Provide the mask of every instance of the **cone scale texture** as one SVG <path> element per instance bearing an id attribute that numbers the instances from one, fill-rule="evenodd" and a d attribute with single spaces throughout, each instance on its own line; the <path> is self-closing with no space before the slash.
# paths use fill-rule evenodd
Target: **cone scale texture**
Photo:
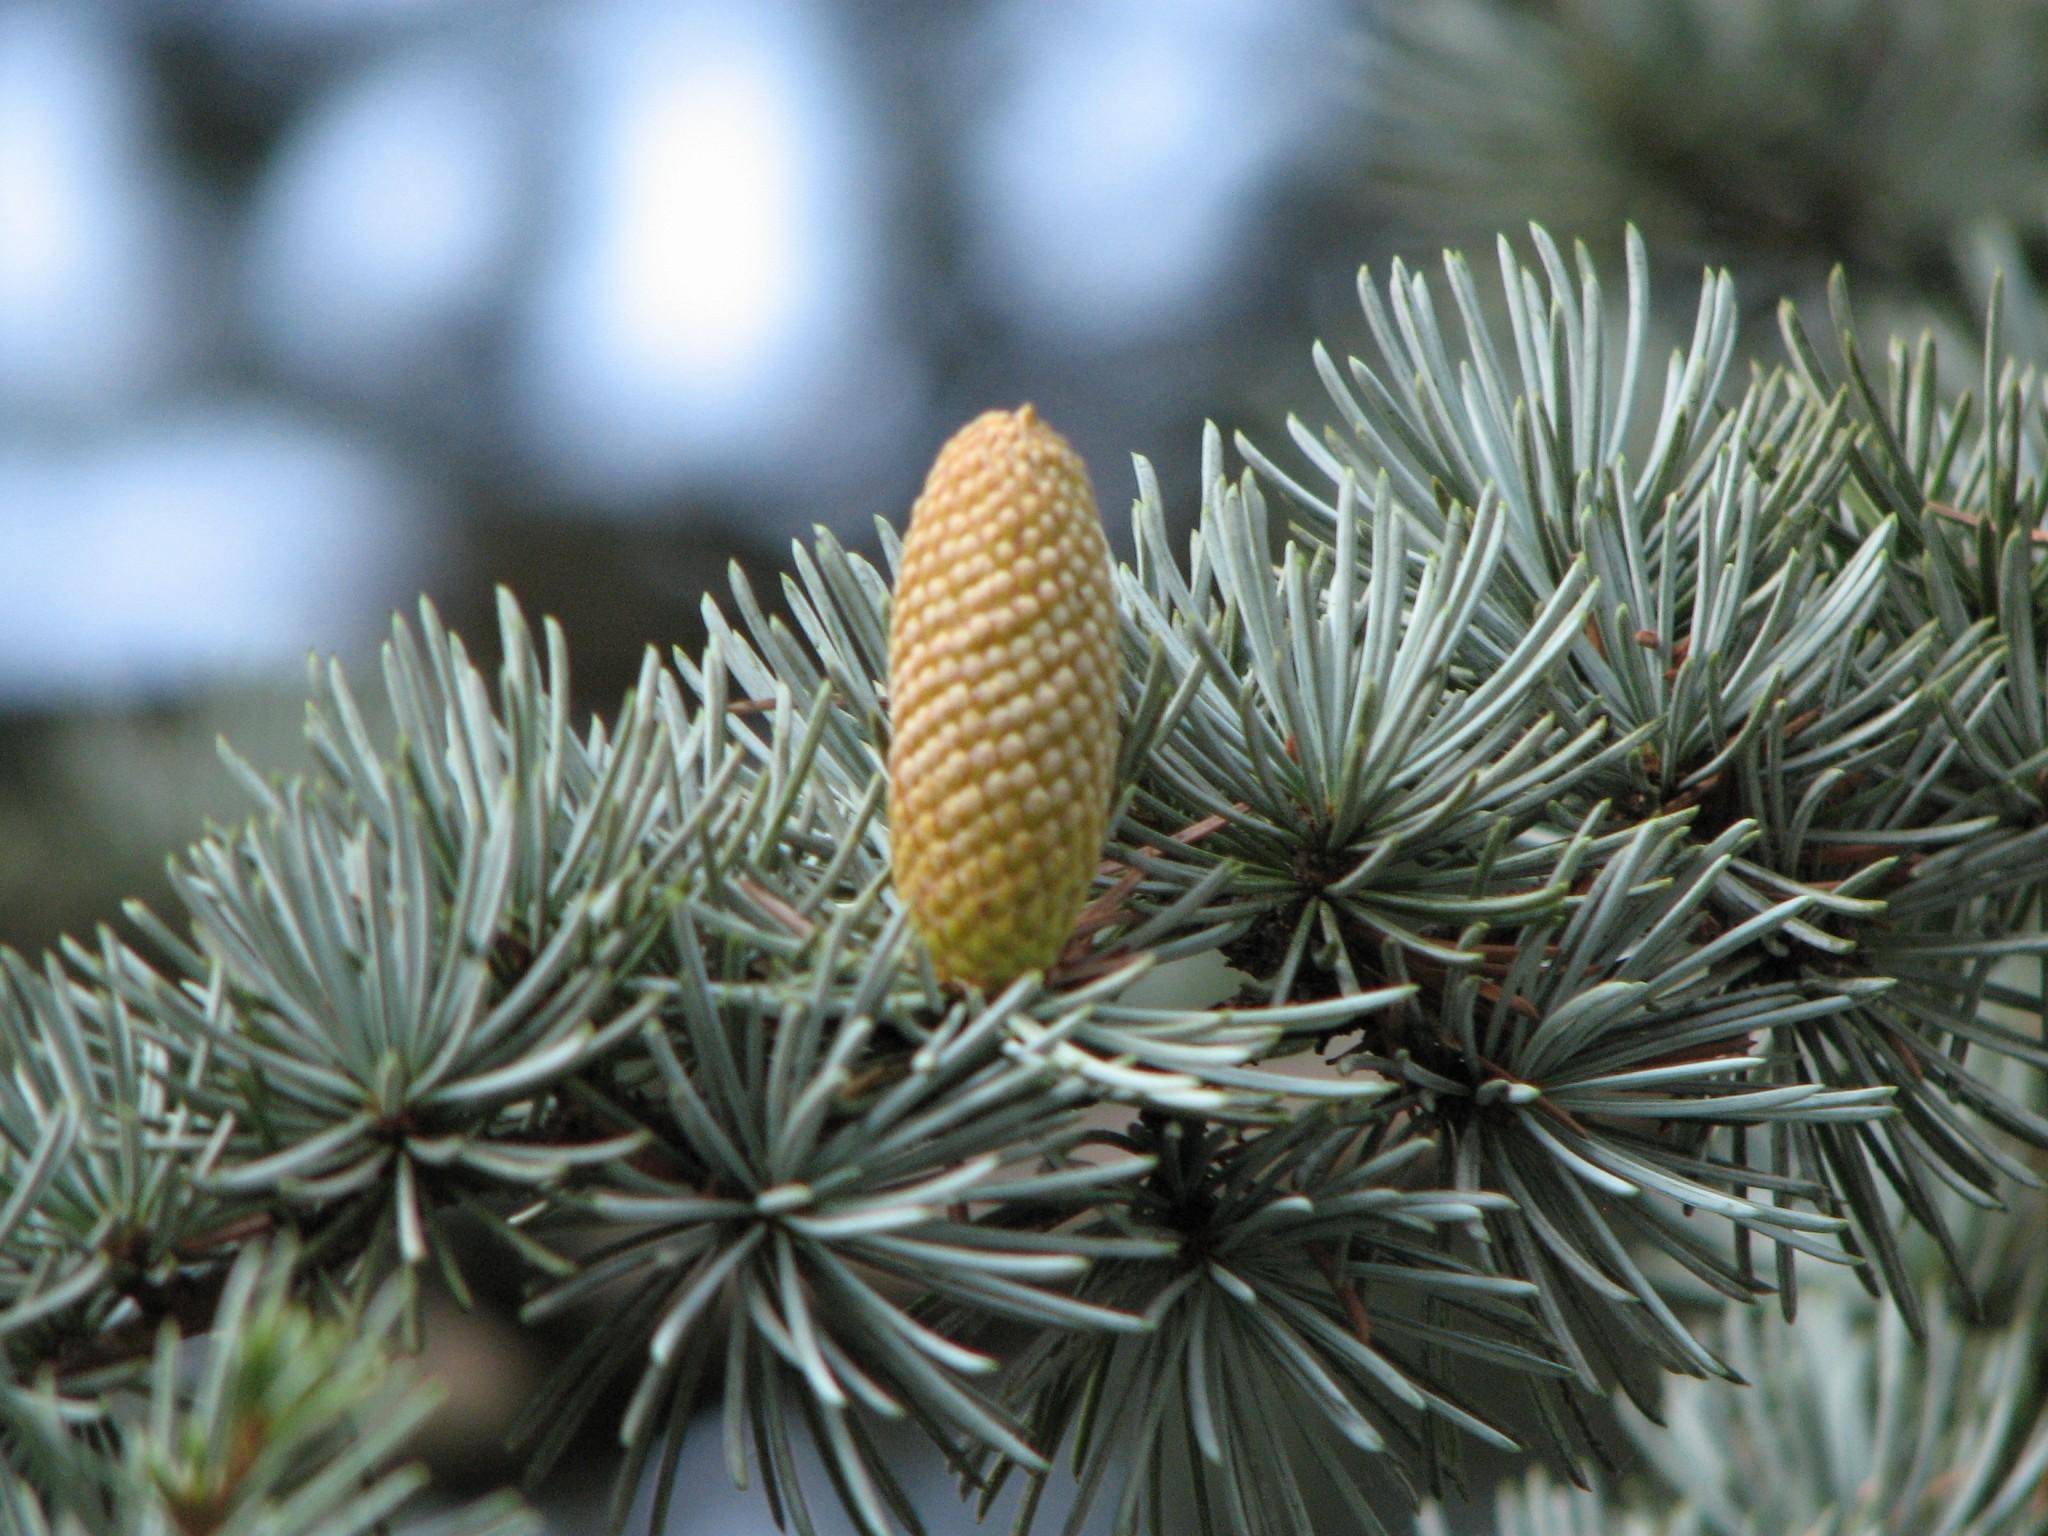
<path id="1" fill-rule="evenodd" d="M 1086 899 L 1106 833 L 1117 744 L 1117 630 L 1109 554 L 1085 466 L 1067 442 L 1026 405 L 1015 412 L 986 412 L 943 446 L 912 512 L 893 604 L 890 639 L 890 818 L 894 881 L 942 979 L 994 989 L 1057 958 Z"/>

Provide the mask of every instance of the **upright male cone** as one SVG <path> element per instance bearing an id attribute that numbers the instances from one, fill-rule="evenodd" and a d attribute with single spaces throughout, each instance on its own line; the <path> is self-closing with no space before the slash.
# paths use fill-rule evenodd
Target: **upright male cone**
<path id="1" fill-rule="evenodd" d="M 895 594 L 890 633 L 890 819 L 894 881 L 942 979 L 994 989 L 1057 958 L 1085 901 L 1107 829 L 1117 745 L 1117 625 L 1109 554 L 1085 465 L 1069 444 L 1027 405 L 1014 412 L 990 411 L 964 427 L 941 449 L 913 511 Z"/>

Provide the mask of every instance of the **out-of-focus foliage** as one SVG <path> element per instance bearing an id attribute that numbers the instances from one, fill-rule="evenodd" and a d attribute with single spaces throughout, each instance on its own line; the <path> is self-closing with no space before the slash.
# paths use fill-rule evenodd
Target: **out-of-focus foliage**
<path id="1" fill-rule="evenodd" d="M 2034 0 L 1961 0 L 1932 8 L 1912 0 L 1828 0 L 1792 6 L 1764 0 L 1447 0 L 1447 4 L 1375 6 L 1366 101 L 1372 124 L 1360 152 L 1360 196 L 1387 209 L 1419 243 L 1482 241 L 1532 218 L 1573 234 L 1604 239 L 1626 219 L 1641 225 L 1660 251 L 1740 264 L 1757 303 L 1789 290 L 1812 294 L 1833 262 L 1846 263 L 1868 301 L 1966 330 L 1986 249 L 2040 253 L 2048 233 L 2048 8 Z"/>

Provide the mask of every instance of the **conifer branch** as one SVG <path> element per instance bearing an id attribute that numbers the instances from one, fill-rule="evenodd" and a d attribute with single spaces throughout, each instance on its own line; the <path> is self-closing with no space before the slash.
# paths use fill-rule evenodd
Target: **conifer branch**
<path id="1" fill-rule="evenodd" d="M 1823 343 L 1788 309 L 1780 362 L 1739 350 L 1733 279 L 1704 276 L 1691 340 L 1659 372 L 1649 357 L 1649 253 L 1631 232 L 1616 314 L 1590 257 L 1534 231 L 1532 263 L 1501 242 L 1501 324 L 1463 260 L 1360 285 L 1370 359 L 1318 354 L 1331 416 L 1279 455 L 1208 432 L 1188 539 L 1140 461 L 1131 564 L 1071 586 L 1108 677 L 1074 710 L 1075 658 L 1034 630 L 1030 684 L 962 711 L 932 656 L 937 886 L 907 875 L 890 823 L 892 581 L 920 569 L 976 646 L 1032 604 L 952 604 L 954 573 L 883 532 L 878 566 L 821 533 L 769 603 L 737 576 L 698 653 L 646 657 L 631 695 L 600 720 L 573 718 L 565 639 L 502 597 L 494 672 L 425 607 L 383 649 L 384 736 L 337 666 L 315 669 L 310 775 L 272 783 L 230 759 L 252 809 L 173 861 L 175 906 L 0 966 L 0 1507 L 9 1531 L 306 1532 L 367 1527 L 414 1492 L 401 1444 L 423 1401 L 385 1372 L 425 1276 L 467 1298 L 459 1238 L 481 1230 L 527 1280 L 527 1316 L 575 1315 L 581 1342 L 520 1433 L 537 1476 L 591 1418 L 617 1428 L 621 1519 L 645 1479 L 664 1518 L 686 1436 L 715 1414 L 731 1474 L 807 1536 L 822 1493 L 872 1536 L 923 1528 L 879 1428 L 914 1426 L 978 1505 L 1035 1524 L 1061 1461 L 1111 1529 L 1291 1536 L 1318 1529 L 1317 1498 L 1374 1531 L 1458 1490 L 1463 1445 L 1526 1446 L 1568 1480 L 1611 1460 L 1598 1400 L 1615 1392 L 1678 1430 L 1636 1429 L 1692 1512 L 1635 1526 L 1608 1495 L 1510 1494 L 1500 1529 L 1726 1530 L 1909 1509 L 1982 1536 L 2036 1533 L 2042 1399 L 2023 1322 L 1992 1338 L 1963 1319 L 2025 1285 L 1978 1262 L 2042 1151 L 2048 827 L 2045 409 L 2030 372 L 1999 357 L 1997 300 L 1977 392 L 1945 393 L 1931 343 L 1867 353 L 1839 284 Z M 1853 1355 L 1862 1374 L 1826 1412 L 1896 1427 L 1847 1483 L 1798 1464 L 1801 1350 Z M 920 904 L 949 879 L 1026 892 L 1048 859 L 1074 876 L 992 947 Z M 1236 995 L 1195 1006 L 1137 985 L 1195 955 L 1228 961 Z M 944 806 L 1003 794 L 1000 850 Z M 502 1500 L 449 1529 L 518 1529 Z M 1057 818 L 1055 777 L 1088 801 Z"/>

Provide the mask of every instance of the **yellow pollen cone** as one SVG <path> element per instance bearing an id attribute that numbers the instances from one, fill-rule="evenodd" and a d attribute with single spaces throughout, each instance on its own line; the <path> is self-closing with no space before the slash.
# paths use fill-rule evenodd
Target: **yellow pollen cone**
<path id="1" fill-rule="evenodd" d="M 1014 412 L 989 411 L 963 428 L 942 447 L 913 510 L 894 598 L 890 638 L 890 819 L 894 880 L 941 978 L 994 989 L 1057 958 L 1085 901 L 1106 832 L 1117 746 L 1118 641 L 1109 554 L 1085 466 L 1071 446 L 1027 405 Z"/>

